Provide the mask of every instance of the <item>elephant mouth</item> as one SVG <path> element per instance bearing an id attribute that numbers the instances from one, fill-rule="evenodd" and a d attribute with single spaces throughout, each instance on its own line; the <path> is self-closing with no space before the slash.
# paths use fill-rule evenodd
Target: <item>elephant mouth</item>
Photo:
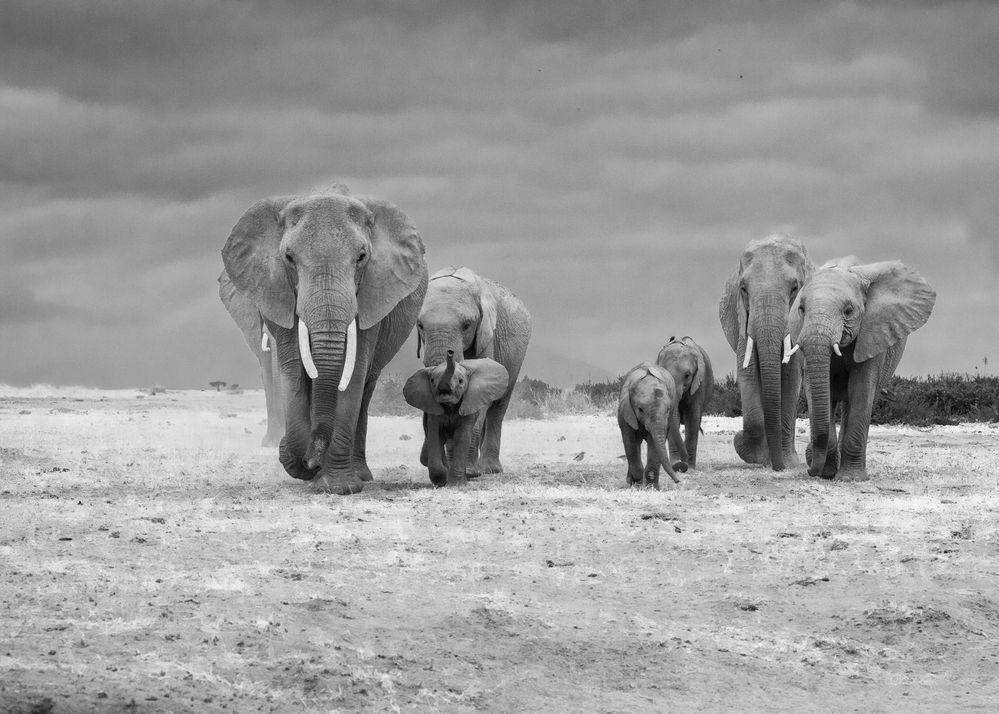
<path id="1" fill-rule="evenodd" d="M 455 406 L 459 404 L 461 400 L 461 396 L 458 396 L 452 393 L 437 393 L 436 397 L 436 401 L 443 406 Z"/>

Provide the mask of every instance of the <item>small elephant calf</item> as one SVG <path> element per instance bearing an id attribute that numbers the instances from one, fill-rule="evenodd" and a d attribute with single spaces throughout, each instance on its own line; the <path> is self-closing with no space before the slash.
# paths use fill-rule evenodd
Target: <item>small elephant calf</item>
<path id="1" fill-rule="evenodd" d="M 671 337 L 658 355 L 657 364 L 670 373 L 674 380 L 678 395 L 677 403 L 679 420 L 684 429 L 683 442 L 687 455 L 684 461 L 692 468 L 696 468 L 697 449 L 703 413 L 713 393 L 713 369 L 707 354 L 691 337 L 685 336 L 681 338 Z M 675 453 L 680 453 L 680 435 L 678 431 L 672 435 L 676 439 L 669 444 Z"/>
<path id="2" fill-rule="evenodd" d="M 421 453 L 421 463 L 428 468 L 431 481 L 436 486 L 454 486 L 467 483 L 466 468 L 471 450 L 476 447 L 476 427 L 480 428 L 485 409 L 506 392 L 509 382 L 509 373 L 505 367 L 490 358 L 470 359 L 456 363 L 453 350 L 448 350 L 445 363 L 420 369 L 407 380 L 403 390 L 404 397 L 408 403 L 424 412 L 425 441 Z"/>
<path id="3" fill-rule="evenodd" d="M 679 432 L 677 386 L 669 372 L 650 362 L 643 362 L 628 373 L 622 386 L 619 403 L 618 418 L 628 464 L 627 483 L 634 486 L 644 483 L 659 489 L 659 470 L 661 465 L 675 483 L 680 483 L 674 471 L 687 472 L 687 454 L 683 443 L 677 436 Z M 668 443 L 672 442 L 678 445 L 679 461 L 671 466 Z M 643 439 L 647 444 L 647 464 L 643 467 L 641 456 L 641 443 Z"/>

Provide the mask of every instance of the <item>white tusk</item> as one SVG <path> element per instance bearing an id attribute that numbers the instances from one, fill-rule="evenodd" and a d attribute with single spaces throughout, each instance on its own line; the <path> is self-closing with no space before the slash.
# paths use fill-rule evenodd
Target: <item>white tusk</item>
<path id="1" fill-rule="evenodd" d="M 268 335 L 266 331 L 262 331 L 261 336 L 261 351 L 265 352 L 271 351 L 268 343 Z"/>
<path id="2" fill-rule="evenodd" d="M 299 328 L 298 332 L 300 356 L 304 367 L 308 375 L 312 379 L 316 379 L 318 375 L 318 371 L 312 359 L 309 332 L 304 320 L 299 318 Z"/>
<path id="3" fill-rule="evenodd" d="M 833 352 L 838 356 L 842 357 L 842 354 L 838 342 L 834 342 L 832 345 Z"/>
<path id="4" fill-rule="evenodd" d="M 783 347 L 783 355 L 782 364 L 788 364 L 791 357 L 798 348 L 797 346 L 793 347 L 792 346 L 790 334 L 789 333 L 785 335 Z"/>
<path id="5" fill-rule="evenodd" d="M 753 348 L 753 338 L 747 334 L 746 350 L 744 359 L 742 367 L 746 369 L 749 365 L 751 360 Z"/>
<path id="6" fill-rule="evenodd" d="M 346 352 L 344 365 L 342 375 L 337 389 L 341 392 L 346 390 L 350 382 L 356 359 L 356 348 L 357 336 L 356 319 L 351 321 L 347 328 L 346 343 Z"/>

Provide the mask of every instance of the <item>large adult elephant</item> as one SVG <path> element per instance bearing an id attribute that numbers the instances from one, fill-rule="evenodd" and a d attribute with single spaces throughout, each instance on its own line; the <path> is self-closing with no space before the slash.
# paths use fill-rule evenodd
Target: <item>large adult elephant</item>
<path id="1" fill-rule="evenodd" d="M 874 399 L 891 378 L 901 358 L 909 334 L 927 322 L 935 302 L 935 293 L 923 277 L 899 261 L 889 261 L 863 265 L 851 256 L 823 265 L 800 292 L 791 309 L 789 323 L 791 337 L 804 355 L 810 423 L 810 443 L 806 451 L 810 475 L 849 480 L 866 480 L 866 446 Z M 835 414 L 838 403 L 841 413 L 840 435 L 837 440 Z"/>
<path id="2" fill-rule="evenodd" d="M 261 443 L 265 446 L 277 446 L 284 434 L 285 426 L 284 391 L 276 349 L 272 348 L 274 340 L 263 324 L 263 320 L 256 306 L 248 295 L 237 290 L 227 273 L 223 270 L 218 278 L 220 298 L 233 320 L 240 329 L 248 346 L 260 365 L 261 377 L 264 391 L 267 416 L 267 429 Z"/>
<path id="3" fill-rule="evenodd" d="M 747 463 L 768 464 L 778 471 L 799 462 L 794 445 L 795 416 L 801 387 L 803 364 L 801 356 L 793 353 L 788 336 L 787 319 L 789 306 L 813 272 L 814 267 L 802 243 L 783 234 L 774 234 L 763 239 L 751 241 L 742 256 L 738 267 L 727 280 L 720 300 L 719 315 L 724 333 L 737 358 L 736 371 L 743 413 L 743 429 L 735 434 L 734 443 L 738 455 Z"/>
<path id="4" fill-rule="evenodd" d="M 286 471 L 294 477 L 311 481 L 317 490 L 341 494 L 356 493 L 372 478 L 365 453 L 368 404 L 381 371 L 410 335 L 423 302 L 428 278 L 422 239 L 402 210 L 381 199 L 351 195 L 340 185 L 324 194 L 267 198 L 253 205 L 235 225 L 222 251 L 224 266 L 236 289 L 250 297 L 273 337 L 286 386 L 286 432 L 280 443 L 279 458 Z"/>
<path id="5" fill-rule="evenodd" d="M 506 369 L 509 377 L 508 386 L 477 421 L 466 470 L 466 474 L 498 473 L 503 471 L 499 456 L 503 419 L 525 357 L 532 329 L 531 315 L 518 297 L 502 285 L 480 276 L 467 267 L 450 267 L 439 271 L 430 278 L 429 287 L 418 321 L 418 349 L 422 345 L 424 366 L 431 367 L 446 363 L 449 349 L 462 360 L 488 358 L 496 361 Z M 425 444 L 421 460 L 426 464 L 427 448 Z"/>

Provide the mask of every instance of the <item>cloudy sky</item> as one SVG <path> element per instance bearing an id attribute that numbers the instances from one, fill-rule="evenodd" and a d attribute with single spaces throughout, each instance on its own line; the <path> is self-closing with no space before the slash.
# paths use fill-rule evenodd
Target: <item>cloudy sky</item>
<path id="1" fill-rule="evenodd" d="M 900 374 L 995 371 L 999 358 L 999 6 L 991 3 L 439 2 L 149 2 L 6 0 L 0 32 L 0 383 L 198 387 L 215 378 L 256 386 L 257 365 L 216 297 L 220 248 L 238 217 L 254 200 L 343 180 L 356 192 L 388 197 L 408 213 L 424 237 L 430 269 L 462 263 L 507 285 L 521 296 L 536 318 L 527 374 L 565 383 L 622 372 L 641 359 L 653 358 L 669 334 L 690 334 L 705 346 L 722 375 L 735 367 L 716 315 L 720 289 L 747 241 L 780 229 L 804 240 L 816 263 L 851 252 L 868 261 L 900 258 L 922 273 L 938 291 L 935 312 L 909 343 Z M 415 342 L 396 366 L 415 365 Z"/>

